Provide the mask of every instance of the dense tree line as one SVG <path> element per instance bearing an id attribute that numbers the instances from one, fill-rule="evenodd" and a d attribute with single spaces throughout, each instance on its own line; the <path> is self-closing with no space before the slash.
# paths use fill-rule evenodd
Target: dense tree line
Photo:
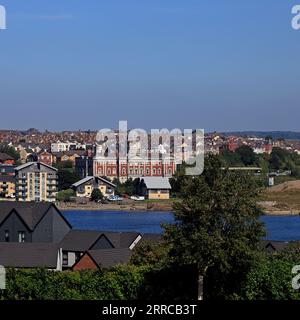
<path id="1" fill-rule="evenodd" d="M 300 178 L 300 155 L 294 152 L 290 152 L 284 149 L 278 147 L 274 147 L 270 155 L 268 154 L 255 154 L 252 148 L 248 146 L 242 146 L 237 148 L 235 152 L 225 151 L 220 154 L 220 158 L 224 166 L 258 166 L 262 168 L 264 172 L 281 171 L 291 171 L 291 174 L 295 177 Z"/>
<path id="2" fill-rule="evenodd" d="M 186 270 L 180 270 L 156 269 L 155 267 L 145 266 L 122 265 L 109 269 L 100 269 L 96 271 L 91 270 L 55 272 L 42 269 L 8 269 L 7 272 L 6 290 L 0 290 L 0 299 L 3 300 L 127 300 L 140 299 L 147 300 L 162 299 L 162 300 L 183 298 L 194 299 L 196 291 L 194 276 L 190 269 Z"/>

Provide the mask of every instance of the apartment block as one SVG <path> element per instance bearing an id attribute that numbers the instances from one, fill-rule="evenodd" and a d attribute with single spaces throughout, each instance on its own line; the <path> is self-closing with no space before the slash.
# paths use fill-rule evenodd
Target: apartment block
<path id="1" fill-rule="evenodd" d="M 34 201 L 38 202 L 42 201 L 49 202 L 54 202 L 58 191 L 58 182 L 57 169 L 43 163 L 39 162 L 30 162 L 15 168 L 16 186 L 16 201 Z"/>

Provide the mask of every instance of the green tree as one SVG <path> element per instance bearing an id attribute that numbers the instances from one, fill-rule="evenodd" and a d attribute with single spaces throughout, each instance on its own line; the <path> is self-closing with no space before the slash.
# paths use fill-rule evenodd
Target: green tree
<path id="1" fill-rule="evenodd" d="M 58 169 L 58 189 L 59 191 L 68 189 L 76 182 L 80 180 L 80 176 L 79 176 L 78 172 L 76 172 L 71 161 L 63 161 L 65 162 L 60 162 L 53 165 Z"/>
<path id="2" fill-rule="evenodd" d="M 66 202 L 70 201 L 72 197 L 75 197 L 75 191 L 71 189 L 66 189 L 68 190 L 63 190 L 58 192 L 56 197 L 58 201 L 62 201 Z"/>
<path id="3" fill-rule="evenodd" d="M 235 153 L 237 154 L 241 161 L 245 166 L 253 165 L 257 164 L 257 159 L 256 155 L 251 147 L 244 145 L 246 146 L 242 146 L 236 149 Z"/>
<path id="4" fill-rule="evenodd" d="M 152 241 L 143 241 L 143 243 L 135 247 L 130 261 L 133 264 L 137 266 L 142 266 L 149 265 L 153 267 L 161 268 L 165 267 L 168 263 L 168 247 L 165 243 L 161 242 L 156 243 Z"/>
<path id="5" fill-rule="evenodd" d="M 257 180 L 250 174 L 234 172 L 221 169 L 221 164 L 218 158 L 214 156 L 210 156 L 205 159 L 205 169 L 203 175 L 188 179 L 183 188 L 183 197 L 182 201 L 174 204 L 174 210 L 175 224 L 166 226 L 164 238 L 170 244 L 170 261 L 178 265 L 196 264 L 200 275 L 199 282 L 201 287 L 202 276 L 210 278 L 208 291 L 210 296 L 226 297 L 235 292 L 239 291 L 241 282 L 250 267 L 259 246 L 259 242 L 264 233 L 263 224 L 258 220 L 262 210 L 256 205 L 261 188 L 257 184 Z"/>
<path id="6" fill-rule="evenodd" d="M 12 147 L 10 146 L 6 143 L 0 143 L 0 151 L 1 153 L 5 153 L 12 157 L 14 160 L 18 160 L 20 157 L 19 153 Z"/>
<path id="7" fill-rule="evenodd" d="M 91 200 L 94 201 L 98 201 L 103 200 L 103 195 L 101 191 L 97 188 L 94 188 L 91 194 Z"/>
<path id="8" fill-rule="evenodd" d="M 242 295 L 237 299 L 256 300 L 275 300 L 300 299 L 300 291 L 292 288 L 292 278 L 296 275 L 292 273 L 292 268 L 296 265 L 300 265 L 300 251 L 299 247 L 295 247 L 286 250 L 280 253 L 276 253 L 272 255 L 262 255 L 253 266 L 242 285 Z"/>

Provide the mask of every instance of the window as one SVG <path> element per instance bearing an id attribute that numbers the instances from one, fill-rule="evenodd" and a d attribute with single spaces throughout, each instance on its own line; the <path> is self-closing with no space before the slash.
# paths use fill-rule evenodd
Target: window
<path id="1" fill-rule="evenodd" d="M 23 231 L 19 231 L 18 234 L 18 242 L 21 242 L 19 243 L 24 242 L 25 242 L 25 232 Z"/>
<path id="2" fill-rule="evenodd" d="M 9 230 L 5 230 L 5 242 L 9 242 L 10 240 L 9 234 Z"/>
<path id="3" fill-rule="evenodd" d="M 67 252 L 63 252 L 63 265 L 66 266 L 68 265 L 68 253 Z"/>
<path id="4" fill-rule="evenodd" d="M 81 255 L 81 253 L 80 252 L 76 252 L 75 255 L 75 260 L 76 262 L 80 259 Z"/>

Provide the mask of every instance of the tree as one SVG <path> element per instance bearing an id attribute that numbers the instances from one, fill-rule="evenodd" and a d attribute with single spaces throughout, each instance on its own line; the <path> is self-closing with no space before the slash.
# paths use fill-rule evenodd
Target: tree
<path id="1" fill-rule="evenodd" d="M 130 260 L 131 263 L 137 266 L 142 266 L 149 265 L 153 267 L 155 266 L 157 268 L 164 267 L 167 265 L 168 257 L 168 247 L 165 243 L 161 242 L 145 241 L 143 241 L 143 243 L 138 245 L 134 250 L 132 256 Z"/>
<path id="2" fill-rule="evenodd" d="M 236 149 L 235 153 L 238 155 L 244 165 L 247 166 L 256 164 L 257 159 L 256 155 L 251 147 L 245 145 Z"/>
<path id="3" fill-rule="evenodd" d="M 75 191 L 71 189 L 67 189 L 69 190 L 63 190 L 58 192 L 56 197 L 58 201 L 62 201 L 66 202 L 70 201 L 72 197 L 75 197 Z"/>
<path id="4" fill-rule="evenodd" d="M 196 264 L 199 272 L 199 288 L 202 284 L 202 277 L 209 276 L 208 286 L 216 290 L 209 291 L 211 296 L 225 297 L 236 291 L 240 290 L 240 284 L 249 269 L 258 249 L 260 240 L 264 233 L 263 224 L 258 220 L 262 210 L 257 206 L 257 201 L 260 191 L 257 181 L 251 174 L 234 172 L 227 170 L 222 170 L 220 160 L 214 156 L 210 156 L 205 159 L 205 169 L 203 175 L 187 179 L 183 188 L 183 194 L 182 201 L 174 204 L 174 210 L 175 224 L 165 226 L 164 240 L 170 245 L 170 262 L 181 265 Z"/>
<path id="5" fill-rule="evenodd" d="M 253 266 L 242 285 L 242 295 L 238 297 L 238 299 L 257 300 L 273 300 L 300 299 L 300 291 L 292 288 L 292 278 L 296 276 L 296 274 L 292 274 L 292 270 L 294 266 L 299 265 L 299 244 L 294 247 L 289 248 L 280 253 L 276 253 L 272 255 L 262 255 Z"/>
<path id="6" fill-rule="evenodd" d="M 91 194 L 91 200 L 93 201 L 97 201 L 95 202 L 102 200 L 103 200 L 103 195 L 101 191 L 97 188 L 94 188 Z"/>
<path id="7" fill-rule="evenodd" d="M 63 161 L 65 162 L 60 162 L 53 165 L 58 169 L 58 187 L 59 191 L 68 189 L 76 182 L 80 180 L 80 177 L 73 167 L 73 163 L 70 161 Z"/>
<path id="8" fill-rule="evenodd" d="M 6 143 L 1 143 L 0 146 L 0 151 L 1 153 L 5 153 L 12 157 L 14 160 L 18 160 L 20 157 L 19 153 L 12 147 L 10 146 Z"/>

